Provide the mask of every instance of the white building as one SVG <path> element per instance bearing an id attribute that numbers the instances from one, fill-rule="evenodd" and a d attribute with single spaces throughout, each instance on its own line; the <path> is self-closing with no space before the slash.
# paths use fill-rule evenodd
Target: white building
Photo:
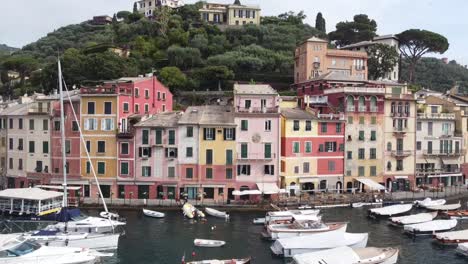
<path id="1" fill-rule="evenodd" d="M 383 44 L 385 44 L 395 48 L 399 55 L 400 53 L 399 46 L 399 42 L 398 38 L 394 35 L 382 35 L 384 36 L 379 36 L 375 37 L 372 41 L 364 41 L 356 43 L 342 47 L 340 48 L 342 49 L 354 51 L 366 51 L 367 53 L 368 48 L 373 45 L 378 43 Z M 397 81 L 399 80 L 399 67 L 398 62 L 393 69 L 392 71 L 387 73 L 385 78 L 382 79 L 386 80 Z"/>
<path id="2" fill-rule="evenodd" d="M 147 17 L 149 17 L 153 16 L 154 9 L 159 6 L 166 6 L 172 8 L 178 8 L 184 5 L 184 1 L 182 0 L 140 0 L 142 1 L 138 1 L 138 11 L 143 14 Z"/>

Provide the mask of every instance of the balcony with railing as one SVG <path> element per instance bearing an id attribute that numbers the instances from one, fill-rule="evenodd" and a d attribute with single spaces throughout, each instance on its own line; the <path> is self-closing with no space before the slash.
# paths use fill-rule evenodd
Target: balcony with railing
<path id="1" fill-rule="evenodd" d="M 416 169 L 416 175 L 419 176 L 433 175 L 448 174 L 458 174 L 462 171 L 458 168 L 457 167 L 453 168 L 422 168 Z"/>
<path id="2" fill-rule="evenodd" d="M 127 94 L 129 95 L 132 94 L 132 88 L 128 87 L 119 87 L 115 86 L 107 87 L 100 86 L 96 87 L 84 87 L 80 88 L 80 93 L 83 95 L 100 95 L 98 94 L 106 95 Z"/>
<path id="3" fill-rule="evenodd" d="M 453 113 L 418 113 L 418 119 L 436 119 L 451 120 L 455 120 L 455 114 Z"/>
<path id="4" fill-rule="evenodd" d="M 399 158 L 404 158 L 409 156 L 412 155 L 413 151 L 409 150 L 393 150 L 395 151 L 391 151 L 391 155 L 394 157 Z"/>
<path id="5" fill-rule="evenodd" d="M 348 94 L 352 93 L 353 94 L 385 94 L 385 88 L 365 87 L 355 87 L 349 86 L 347 87 L 342 87 L 332 88 L 324 90 L 324 94 L 346 93 Z"/>
<path id="6" fill-rule="evenodd" d="M 465 154 L 465 150 L 454 150 L 450 151 L 446 150 L 439 151 L 441 150 L 423 150 L 423 155 L 426 156 L 460 156 Z"/>
<path id="7" fill-rule="evenodd" d="M 355 112 L 355 108 L 356 110 L 355 106 L 347 106 L 346 110 L 347 108 L 347 112 Z"/>
<path id="8" fill-rule="evenodd" d="M 310 105 L 323 104 L 328 104 L 328 96 L 311 96 L 305 99 L 306 100 L 305 103 Z"/>
<path id="9" fill-rule="evenodd" d="M 365 70 L 365 66 L 361 65 L 355 65 L 355 70 L 360 71 L 361 71 Z"/>
<path id="10" fill-rule="evenodd" d="M 117 132 L 117 137 L 123 139 L 132 139 L 135 131 L 133 127 L 129 127 L 131 128 L 120 128 Z"/>
<path id="11" fill-rule="evenodd" d="M 243 107 L 237 107 L 237 112 L 240 113 L 279 113 L 279 107 L 247 107 L 249 108 Z"/>
<path id="12" fill-rule="evenodd" d="M 265 155 L 265 153 L 247 153 L 247 155 L 243 155 L 240 153 L 238 153 L 237 158 L 238 160 L 243 161 L 251 160 L 252 161 L 257 160 L 259 161 L 264 160 L 266 161 L 271 160 L 276 158 L 276 154 L 274 153 L 269 154 L 271 155 Z"/>
<path id="13" fill-rule="evenodd" d="M 392 117 L 395 118 L 408 118 L 410 115 L 410 113 L 402 111 L 401 112 L 397 111 L 395 111 L 391 113 Z"/>
<path id="14" fill-rule="evenodd" d="M 316 116 L 320 119 L 327 120 L 339 120 L 343 121 L 345 120 L 345 116 L 342 112 L 341 114 L 319 114 Z"/>
<path id="15" fill-rule="evenodd" d="M 28 114 L 35 114 L 39 115 L 50 114 L 51 112 L 51 107 L 50 103 L 46 102 L 47 103 L 36 102 L 31 104 L 30 105 L 28 108 Z"/>

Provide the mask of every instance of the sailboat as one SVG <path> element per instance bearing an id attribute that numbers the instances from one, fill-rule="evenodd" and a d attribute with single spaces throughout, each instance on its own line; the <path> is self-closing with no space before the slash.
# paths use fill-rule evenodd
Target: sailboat
<path id="1" fill-rule="evenodd" d="M 115 228 L 126 224 L 122 222 L 112 220 L 104 200 L 103 201 L 104 208 L 110 218 L 106 219 L 99 217 L 81 217 L 77 212 L 78 209 L 70 210 L 68 209 L 66 164 L 65 135 L 64 129 L 61 129 L 63 181 L 63 204 L 61 212 L 64 221 L 53 225 L 49 225 L 44 229 L 24 234 L 24 236 L 43 245 L 48 246 L 82 247 L 99 250 L 117 249 L 120 234 Z M 64 113 L 63 90 L 63 85 L 60 59 L 58 62 L 58 72 L 60 96 L 60 117 L 61 127 L 64 128 Z M 91 167 L 97 184 L 100 195 L 103 196 L 92 164 Z M 84 145 L 84 139 L 81 133 L 81 127 L 77 121 L 80 133 L 80 137 Z M 72 111 L 75 118 L 78 122 L 73 106 Z M 86 150 L 88 160 L 90 160 L 88 151 Z"/>

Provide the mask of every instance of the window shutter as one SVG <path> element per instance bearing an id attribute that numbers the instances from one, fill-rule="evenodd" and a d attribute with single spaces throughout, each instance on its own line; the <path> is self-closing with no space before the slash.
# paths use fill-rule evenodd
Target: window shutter
<path id="1" fill-rule="evenodd" d="M 319 147 L 319 152 L 323 152 L 324 145 L 322 144 L 320 144 Z"/>
<path id="2" fill-rule="evenodd" d="M 169 153 L 167 147 L 165 150 L 165 157 L 169 157 Z"/>
<path id="3" fill-rule="evenodd" d="M 335 152 L 337 149 L 337 143 L 335 142 L 333 142 L 333 151 Z"/>
<path id="4" fill-rule="evenodd" d="M 264 165 L 264 174 L 268 174 L 268 169 L 269 165 Z"/>
<path id="5" fill-rule="evenodd" d="M 274 175 L 274 165 L 269 165 L 271 166 L 270 173 L 272 175 Z"/>
<path id="6" fill-rule="evenodd" d="M 207 138 L 206 139 L 207 132 L 207 128 L 204 128 L 203 131 L 203 139 L 206 140 Z"/>
<path id="7" fill-rule="evenodd" d="M 139 157 L 142 157 L 142 147 L 139 147 Z"/>
<path id="8" fill-rule="evenodd" d="M 251 176 L 250 175 L 250 165 L 247 165 L 247 175 Z"/>
<path id="9" fill-rule="evenodd" d="M 148 157 L 151 157 L 152 151 L 152 149 L 150 148 L 148 148 Z"/>
<path id="10" fill-rule="evenodd" d="M 84 125 L 84 129 L 87 130 L 89 130 L 89 119 L 85 119 Z"/>
<path id="11" fill-rule="evenodd" d="M 344 144 L 340 144 L 339 146 L 339 150 L 342 151 L 344 151 Z"/>
<path id="12" fill-rule="evenodd" d="M 234 128 L 232 128 L 233 140 L 236 140 L 236 129 Z"/>
<path id="13" fill-rule="evenodd" d="M 241 165 L 237 165 L 237 175 L 240 175 L 241 173 Z"/>
<path id="14" fill-rule="evenodd" d="M 215 128 L 211 128 L 213 132 L 213 140 L 216 140 L 216 132 L 217 132 Z"/>
<path id="15" fill-rule="evenodd" d="M 178 156 L 178 149 L 175 149 L 175 158 L 179 157 Z"/>
<path id="16" fill-rule="evenodd" d="M 226 134 L 227 136 L 227 128 L 224 128 L 223 131 L 223 137 L 225 141 L 227 139 Z"/>

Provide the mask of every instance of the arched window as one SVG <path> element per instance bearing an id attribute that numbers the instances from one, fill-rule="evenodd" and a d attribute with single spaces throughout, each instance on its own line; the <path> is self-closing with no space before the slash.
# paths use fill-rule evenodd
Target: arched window
<path id="1" fill-rule="evenodd" d="M 408 102 L 405 104 L 405 112 L 409 117 L 410 113 L 410 106 Z"/>
<path id="2" fill-rule="evenodd" d="M 365 98 L 364 96 L 360 96 L 359 99 L 359 112 L 364 112 L 366 111 Z"/>
<path id="3" fill-rule="evenodd" d="M 389 160 L 387 163 L 387 171 L 391 171 L 392 168 L 392 164 Z"/>
<path id="4" fill-rule="evenodd" d="M 354 97 L 352 96 L 348 96 L 347 99 L 347 111 L 352 112 L 356 111 L 355 110 Z"/>
<path id="5" fill-rule="evenodd" d="M 403 111 L 403 106 L 401 102 L 399 102 L 398 105 L 398 113 L 402 113 Z"/>
<path id="6" fill-rule="evenodd" d="M 370 111 L 373 112 L 377 112 L 377 98 L 375 96 L 371 96 L 370 101 Z"/>
<path id="7" fill-rule="evenodd" d="M 395 113 L 395 102 L 392 102 L 391 107 L 391 113 Z"/>
<path id="8" fill-rule="evenodd" d="M 387 151 L 391 151 L 392 149 L 392 144 L 393 143 L 389 142 L 387 144 Z"/>

